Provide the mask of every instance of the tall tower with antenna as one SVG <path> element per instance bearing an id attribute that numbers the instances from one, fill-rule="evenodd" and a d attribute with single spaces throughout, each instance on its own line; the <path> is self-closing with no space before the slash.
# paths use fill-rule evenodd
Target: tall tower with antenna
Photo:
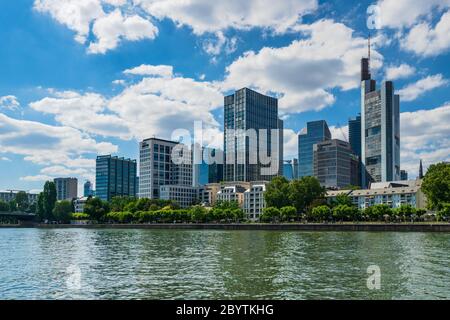
<path id="1" fill-rule="evenodd" d="M 400 127 L 399 106 L 400 102 L 399 97 L 394 91 L 394 86 L 392 81 L 386 81 L 382 82 L 380 90 L 376 90 L 376 81 L 372 77 L 370 66 L 371 54 L 371 39 L 369 33 L 368 42 L 368 56 L 361 59 L 361 174 L 362 186 L 366 187 L 372 182 L 378 182 L 395 181 L 400 179 Z"/>

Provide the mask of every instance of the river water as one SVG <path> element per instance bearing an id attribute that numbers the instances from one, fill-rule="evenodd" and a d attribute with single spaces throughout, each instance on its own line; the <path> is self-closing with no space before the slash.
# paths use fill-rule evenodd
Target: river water
<path id="1" fill-rule="evenodd" d="M 18 229 L 0 229 L 0 299 L 450 299 L 450 233 L 349 232 L 221 231 L 190 230 L 96 229 Z M 367 286 L 370 268 L 380 271 L 379 283 L 372 277 Z"/>

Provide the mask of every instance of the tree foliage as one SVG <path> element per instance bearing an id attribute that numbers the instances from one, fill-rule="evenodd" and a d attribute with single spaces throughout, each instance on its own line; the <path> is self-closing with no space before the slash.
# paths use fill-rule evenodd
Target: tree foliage
<path id="1" fill-rule="evenodd" d="M 73 205 L 71 201 L 64 200 L 62 201 L 57 201 L 53 210 L 53 215 L 55 219 L 62 222 L 66 222 L 70 221 L 73 211 Z"/>
<path id="2" fill-rule="evenodd" d="M 427 198 L 429 208 L 435 210 L 440 210 L 444 203 L 450 203 L 450 163 L 446 163 L 442 163 L 434 164 L 429 167 L 425 176 L 422 183 L 422 190 Z"/>
<path id="3" fill-rule="evenodd" d="M 315 200 L 319 199 L 324 198 L 325 194 L 325 189 L 320 184 L 317 178 L 308 176 L 307 176 L 300 179 L 291 181 L 289 188 L 289 199 L 298 212 L 306 212 L 308 208 L 312 205 Z"/>
<path id="4" fill-rule="evenodd" d="M 264 199 L 267 207 L 271 207 L 280 208 L 291 205 L 291 201 L 288 197 L 289 193 L 289 181 L 283 176 L 277 176 L 272 179 L 266 186 L 266 190 L 264 194 Z"/>

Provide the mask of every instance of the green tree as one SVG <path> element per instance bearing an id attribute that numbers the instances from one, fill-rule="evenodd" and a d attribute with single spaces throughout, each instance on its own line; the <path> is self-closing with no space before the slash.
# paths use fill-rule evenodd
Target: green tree
<path id="1" fill-rule="evenodd" d="M 416 209 L 410 205 L 406 205 L 404 204 L 397 208 L 396 212 L 398 215 L 400 219 L 408 220 L 412 220 L 411 219 L 414 214 L 416 214 Z"/>
<path id="2" fill-rule="evenodd" d="M 266 186 L 266 190 L 264 193 L 264 199 L 267 207 L 273 207 L 280 208 L 291 205 L 291 202 L 287 195 L 289 194 L 289 181 L 283 176 L 277 176 L 272 179 Z"/>
<path id="3" fill-rule="evenodd" d="M 441 209 L 443 203 L 450 203 L 450 163 L 446 163 L 442 163 L 434 164 L 429 167 L 425 176 L 423 180 L 421 189 L 427 198 L 428 204 L 429 209 L 436 210 Z"/>
<path id="4" fill-rule="evenodd" d="M 308 176 L 307 176 L 300 179 L 291 181 L 289 191 L 289 199 L 298 212 L 305 212 L 311 205 L 315 200 L 319 199 L 324 198 L 325 194 L 325 189 L 320 184 L 317 178 Z"/>
<path id="5" fill-rule="evenodd" d="M 331 214 L 331 210 L 328 206 L 324 205 L 323 205 L 312 208 L 309 212 L 308 215 L 308 218 L 312 219 L 314 221 L 326 221 L 330 218 Z"/>
<path id="6" fill-rule="evenodd" d="M 108 203 L 103 201 L 99 198 L 95 197 L 96 198 L 89 198 L 86 202 L 84 208 L 84 213 L 88 214 L 92 220 L 96 220 L 99 221 L 103 220 L 103 219 L 109 211 L 109 207 Z"/>
<path id="7" fill-rule="evenodd" d="M 0 201 L 0 212 L 8 212 L 9 210 L 9 205 L 8 203 L 1 200 Z"/>
<path id="8" fill-rule="evenodd" d="M 385 220 L 386 215 L 387 216 L 391 217 L 393 216 L 393 212 L 390 206 L 383 204 L 378 204 L 373 206 L 372 207 L 372 219 L 375 221 L 380 221 Z"/>
<path id="9" fill-rule="evenodd" d="M 111 199 L 110 208 L 111 211 L 115 212 L 128 211 L 132 211 L 130 210 L 125 210 L 125 207 L 131 203 L 133 204 L 137 201 L 136 200 L 134 197 L 122 196 L 116 196 Z"/>
<path id="10" fill-rule="evenodd" d="M 29 206 L 28 196 L 26 192 L 22 191 L 21 191 L 16 194 L 15 200 L 17 204 L 17 208 L 21 211 L 23 212 L 27 210 Z"/>
<path id="11" fill-rule="evenodd" d="M 53 215 L 55 219 L 62 222 L 66 222 L 70 221 L 72 213 L 73 213 L 73 206 L 71 201 L 64 200 L 64 201 L 57 201 L 53 210 Z"/>
<path id="12" fill-rule="evenodd" d="M 218 200 L 214 206 L 214 208 L 225 210 L 228 209 L 234 210 L 235 209 L 239 209 L 239 203 L 236 201 L 224 201 Z"/>
<path id="13" fill-rule="evenodd" d="M 17 203 L 15 199 L 13 201 L 12 199 L 9 203 L 9 210 L 10 212 L 14 212 L 17 211 L 18 207 L 17 209 Z"/>
<path id="14" fill-rule="evenodd" d="M 42 192 L 40 192 L 38 196 L 36 209 L 36 213 L 41 220 L 45 219 L 44 201 L 44 193 Z"/>
<path id="15" fill-rule="evenodd" d="M 297 215 L 297 211 L 295 207 L 291 206 L 285 206 L 280 209 L 281 217 L 283 221 L 288 221 L 293 218 L 296 218 Z"/>
<path id="16" fill-rule="evenodd" d="M 43 218 L 46 219 L 51 220 L 54 218 L 53 215 L 53 209 L 54 209 L 57 198 L 56 187 L 54 182 L 48 181 L 44 184 L 44 186 L 42 203 L 43 209 Z"/>
<path id="17" fill-rule="evenodd" d="M 445 204 L 441 204 L 441 208 L 436 214 L 436 220 L 439 221 L 444 221 L 449 219 L 450 217 L 450 203 L 443 203 Z"/>
<path id="18" fill-rule="evenodd" d="M 196 205 L 198 206 L 193 206 L 190 211 L 192 221 L 199 223 L 200 222 L 204 222 L 204 221 L 206 218 L 206 210 L 204 207 L 200 206 Z"/>
<path id="19" fill-rule="evenodd" d="M 264 222 L 274 222 L 278 220 L 280 220 L 280 211 L 278 208 L 274 207 L 267 207 L 263 209 L 263 214 L 262 214 L 260 219 Z"/>
<path id="20" fill-rule="evenodd" d="M 334 200 L 334 205 L 341 205 L 352 206 L 352 200 L 347 194 L 343 193 L 337 195 L 335 201 Z"/>

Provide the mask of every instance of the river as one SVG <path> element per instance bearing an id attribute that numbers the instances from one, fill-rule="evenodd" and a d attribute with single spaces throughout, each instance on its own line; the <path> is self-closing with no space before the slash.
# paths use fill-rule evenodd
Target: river
<path id="1" fill-rule="evenodd" d="M 349 232 L 239 231 L 112 229 L 60 229 L 6 228 L 0 230 L 0 299 L 450 299 L 450 233 Z M 380 268 L 379 287 L 369 289 L 367 283 L 369 266 Z"/>

